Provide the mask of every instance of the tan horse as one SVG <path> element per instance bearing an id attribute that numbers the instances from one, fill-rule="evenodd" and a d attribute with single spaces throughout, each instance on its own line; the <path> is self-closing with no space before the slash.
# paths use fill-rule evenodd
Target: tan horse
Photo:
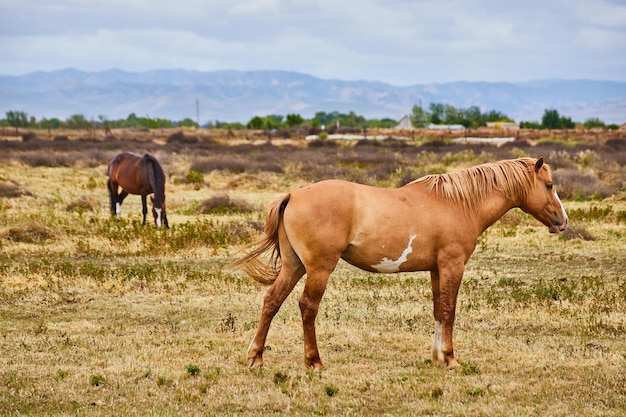
<path id="1" fill-rule="evenodd" d="M 433 295 L 435 327 L 432 355 L 434 361 L 453 369 L 459 365 L 454 356 L 452 337 L 457 297 L 466 262 L 474 250 L 479 235 L 512 208 L 518 207 L 547 226 L 552 233 L 563 231 L 569 221 L 553 185 L 550 168 L 541 159 L 521 158 L 476 166 L 460 172 L 426 176 L 397 189 L 384 189 L 336 180 L 328 180 L 304 187 L 278 197 L 268 207 L 264 236 L 252 251 L 233 265 L 244 269 L 254 280 L 271 285 L 266 294 L 258 328 L 247 354 L 249 367 L 262 367 L 265 342 L 272 319 L 305 272 L 308 278 L 299 302 L 304 330 L 304 360 L 307 367 L 323 369 L 317 346 L 315 320 L 329 278 L 340 258 L 357 267 L 367 271 L 386 273 L 418 271 L 430 271 Z M 271 251 L 269 262 L 262 261 L 259 256 Z"/>

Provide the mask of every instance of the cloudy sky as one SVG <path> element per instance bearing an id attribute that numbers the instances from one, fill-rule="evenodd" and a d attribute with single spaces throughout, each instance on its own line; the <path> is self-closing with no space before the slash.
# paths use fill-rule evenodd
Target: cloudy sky
<path id="1" fill-rule="evenodd" d="M 513 82 L 552 78 L 626 81 L 626 0 L 536 0 L 520 1 L 498 0 L 251 0 L 247 1 L 229 0 L 0 0 L 0 75 L 14 75 L 67 68 L 94 71 L 116 68 L 131 71 L 175 68 L 202 71 L 227 69 L 246 70 L 280 69 L 305 73 L 323 78 L 381 81 L 400 86 L 455 81 L 506 81 Z"/>

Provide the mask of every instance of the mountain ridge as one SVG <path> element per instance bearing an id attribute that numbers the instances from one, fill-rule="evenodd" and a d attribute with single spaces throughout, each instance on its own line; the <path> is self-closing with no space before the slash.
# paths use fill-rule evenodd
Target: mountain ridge
<path id="1" fill-rule="evenodd" d="M 140 72 L 132 72 L 114 68 L 102 71 L 89 72 L 68 68 L 49 72 L 40 71 L 18 76 L 0 75 L 0 111 L 19 110 L 39 118 L 43 117 L 64 119 L 73 114 L 82 114 L 89 119 L 103 116 L 109 119 L 125 118 L 131 113 L 144 116 L 181 120 L 188 117 L 195 121 L 197 102 L 201 124 L 215 120 L 245 122 L 258 115 L 299 113 L 307 119 L 319 111 L 355 112 L 368 118 L 387 117 L 398 120 L 417 104 L 444 103 L 459 108 L 478 106 L 482 111 L 497 110 L 516 120 L 540 120 L 545 109 L 557 109 L 559 113 L 580 122 L 595 116 L 606 123 L 626 123 L 626 82 L 593 80 L 532 80 L 518 83 L 478 81 L 464 81 L 396 86 L 378 81 L 323 79 L 307 74 L 281 70 L 244 71 L 234 70 L 206 71 L 192 71 L 180 69 L 164 69 Z"/>

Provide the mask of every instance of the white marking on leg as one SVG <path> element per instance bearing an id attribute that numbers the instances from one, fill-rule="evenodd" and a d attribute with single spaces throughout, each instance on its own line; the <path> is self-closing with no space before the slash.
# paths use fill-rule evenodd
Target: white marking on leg
<path id="1" fill-rule="evenodd" d="M 442 323 L 439 321 L 435 321 L 435 331 L 433 343 L 433 359 L 435 359 L 442 364 L 445 360 L 443 352 L 442 335 Z"/>
<path id="2" fill-rule="evenodd" d="M 413 251 L 412 247 L 412 243 L 416 236 L 416 235 L 410 236 L 408 245 L 401 255 L 397 260 L 393 260 L 386 257 L 382 259 L 380 263 L 372 266 L 372 267 L 380 272 L 385 273 L 390 273 L 399 271 L 402 264 L 407 261 L 408 255 Z"/>
<path id="3" fill-rule="evenodd" d="M 157 215 L 156 220 L 156 225 L 157 227 L 161 227 L 161 219 L 162 209 L 158 208 L 154 210 L 155 211 Z"/>
<path id="4" fill-rule="evenodd" d="M 120 217 L 121 213 L 121 205 L 118 201 L 116 204 L 116 213 L 117 217 Z"/>

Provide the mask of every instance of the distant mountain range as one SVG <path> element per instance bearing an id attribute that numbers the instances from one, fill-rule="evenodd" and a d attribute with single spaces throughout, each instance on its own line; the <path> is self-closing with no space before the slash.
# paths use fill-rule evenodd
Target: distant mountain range
<path id="1" fill-rule="evenodd" d="M 296 113 L 310 119 L 318 111 L 347 113 L 352 111 L 367 118 L 391 118 L 397 120 L 409 113 L 414 105 L 419 104 L 427 108 L 430 103 L 444 103 L 459 108 L 479 106 L 483 112 L 497 110 L 518 121 L 539 121 L 545 109 L 556 109 L 561 115 L 570 117 L 577 122 L 596 116 L 606 123 L 626 123 L 626 82 L 586 80 L 541 80 L 518 83 L 492 82 L 459 82 L 426 84 L 401 87 L 379 82 L 322 79 L 300 73 L 281 71 L 225 71 L 203 72 L 180 70 L 159 70 L 143 72 L 129 72 L 115 69 L 101 72 L 85 72 L 71 69 L 49 72 L 37 72 L 21 76 L 0 76 L 0 117 L 8 110 L 26 111 L 30 116 L 65 119 L 74 114 L 82 114 L 88 119 L 97 120 L 100 115 L 110 119 L 126 118 L 130 114 L 175 120 L 190 118 L 204 124 L 209 121 L 246 122 L 255 116 Z"/>

